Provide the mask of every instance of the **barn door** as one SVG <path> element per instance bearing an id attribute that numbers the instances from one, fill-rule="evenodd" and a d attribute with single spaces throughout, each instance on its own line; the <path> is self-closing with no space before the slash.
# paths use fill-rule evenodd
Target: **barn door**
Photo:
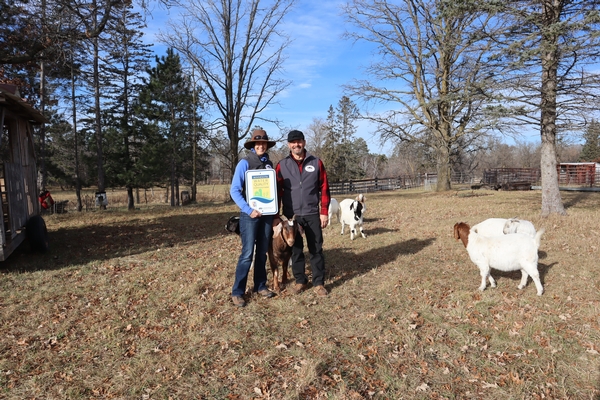
<path id="1" fill-rule="evenodd" d="M 6 191 L 8 199 L 8 207 L 10 226 L 10 237 L 14 238 L 19 230 L 24 227 L 27 221 L 27 203 L 25 197 L 22 169 L 19 164 L 5 162 L 4 165 Z"/>

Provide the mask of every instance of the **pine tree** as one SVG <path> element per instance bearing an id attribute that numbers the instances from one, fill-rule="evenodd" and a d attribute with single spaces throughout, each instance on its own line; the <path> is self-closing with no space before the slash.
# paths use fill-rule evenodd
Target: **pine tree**
<path id="1" fill-rule="evenodd" d="M 339 159 L 339 155 L 337 151 L 340 144 L 340 137 L 336 127 L 336 116 L 335 111 L 332 105 L 330 105 L 326 122 L 325 131 L 325 136 L 321 152 L 321 158 L 324 164 L 327 169 L 328 177 L 332 182 L 339 182 L 341 179 L 341 175 L 342 167 Z"/>
<path id="2" fill-rule="evenodd" d="M 338 103 L 336 109 L 330 106 L 327 119 L 326 135 L 322 151 L 322 158 L 332 181 L 344 181 L 363 178 L 366 173 L 356 161 L 364 149 L 361 147 L 361 143 L 357 144 L 355 136 L 356 130 L 355 122 L 359 116 L 358 108 L 352 100 L 346 96 L 343 96 Z"/>
<path id="3" fill-rule="evenodd" d="M 104 78 L 109 82 L 103 94 L 107 99 L 107 120 L 110 128 L 105 135 L 112 135 L 106 138 L 107 147 L 105 151 L 107 180 L 117 185 L 124 185 L 127 189 L 129 210 L 135 209 L 134 204 L 133 188 L 138 187 L 142 183 L 135 181 L 140 172 L 134 166 L 143 141 L 139 134 L 139 130 L 134 129 L 134 115 L 132 104 L 139 94 L 142 74 L 148 69 L 151 50 L 149 45 L 143 44 L 142 40 L 144 24 L 140 15 L 131 11 L 133 6 L 123 6 L 113 9 L 119 13 L 108 23 L 110 35 L 104 42 L 106 47 L 107 55 L 101 69 Z"/>
<path id="4" fill-rule="evenodd" d="M 169 179 L 172 206 L 178 205 L 179 198 L 178 193 L 178 180 L 181 175 L 181 165 L 184 155 L 189 153 L 189 142 L 186 138 L 190 132 L 193 109 L 193 97 L 190 88 L 190 79 L 184 75 L 179 55 L 175 54 L 174 50 L 169 48 L 166 56 L 156 57 L 156 66 L 148 70 L 149 77 L 146 79 L 139 98 L 140 114 L 149 122 L 155 125 L 158 133 L 169 143 L 169 152 L 163 155 L 164 160 L 168 162 Z"/>
<path id="5" fill-rule="evenodd" d="M 592 120 L 592 121 L 585 131 L 584 136 L 585 142 L 582 148 L 579 158 L 579 162 L 600 162 L 600 124 L 597 120 Z"/>

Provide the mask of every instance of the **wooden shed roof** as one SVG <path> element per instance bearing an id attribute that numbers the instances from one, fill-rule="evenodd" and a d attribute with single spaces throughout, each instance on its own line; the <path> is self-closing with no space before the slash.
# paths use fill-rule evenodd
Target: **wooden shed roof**
<path id="1" fill-rule="evenodd" d="M 45 122 L 49 122 L 42 113 L 41 113 L 14 93 L 11 93 L 10 87 L 0 85 L 0 108 L 5 108 L 17 115 L 31 122 L 40 124 Z"/>

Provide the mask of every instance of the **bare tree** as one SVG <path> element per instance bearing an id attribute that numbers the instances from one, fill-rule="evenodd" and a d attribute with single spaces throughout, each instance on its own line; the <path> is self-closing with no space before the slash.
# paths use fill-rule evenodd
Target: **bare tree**
<path id="1" fill-rule="evenodd" d="M 407 141 L 422 144 L 432 149 L 435 155 L 438 176 L 437 190 L 448 190 L 451 186 L 452 151 L 463 142 L 461 138 L 481 135 L 493 128 L 499 128 L 496 116 L 485 112 L 494 102 L 494 76 L 498 71 L 493 65 L 485 62 L 491 54 L 491 41 L 482 37 L 481 32 L 484 28 L 495 29 L 492 25 L 499 22 L 493 19 L 485 12 L 476 12 L 464 2 L 450 2 L 438 0 L 404 0 L 396 2 L 365 0 L 351 0 L 344 8 L 347 20 L 359 29 L 346 34 L 353 40 L 370 42 L 376 46 L 380 57 L 365 70 L 373 79 L 358 81 L 346 86 L 350 94 L 373 104 L 388 104 L 392 110 L 380 113 L 366 113 L 363 117 L 375 123 L 384 140 Z"/>
<path id="2" fill-rule="evenodd" d="M 321 158 L 321 152 L 324 146 L 325 141 L 327 133 L 327 123 L 324 119 L 320 118 L 313 118 L 312 123 L 308 127 L 306 131 L 307 147 L 312 153 Z"/>
<path id="3" fill-rule="evenodd" d="M 267 107 L 276 103 L 276 96 L 289 86 L 289 82 L 279 77 L 284 61 L 283 52 L 290 40 L 277 28 L 293 4 L 293 0 L 273 0 L 266 6 L 259 0 L 188 0 L 177 4 L 184 10 L 180 20 L 169 23 L 168 30 L 160 34 L 161 40 L 180 52 L 201 78 L 203 94 L 217 111 L 217 116 L 210 127 L 215 130 L 224 129 L 229 139 L 229 156 L 232 172 L 239 158 L 239 143 L 247 136 L 257 120 L 267 121 L 259 116 Z"/>

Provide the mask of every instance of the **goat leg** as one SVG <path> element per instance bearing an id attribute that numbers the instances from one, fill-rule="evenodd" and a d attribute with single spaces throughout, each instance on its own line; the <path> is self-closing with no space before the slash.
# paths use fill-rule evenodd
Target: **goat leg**
<path id="1" fill-rule="evenodd" d="M 282 260 L 282 286 L 286 286 L 288 279 L 288 269 L 289 261 L 291 257 L 291 253 L 289 256 L 284 256 Z"/>
<path id="2" fill-rule="evenodd" d="M 278 265 L 275 259 L 272 248 L 270 248 L 268 252 L 269 263 L 273 277 L 273 290 L 278 293 L 281 291 L 279 283 L 279 280 Z"/>

